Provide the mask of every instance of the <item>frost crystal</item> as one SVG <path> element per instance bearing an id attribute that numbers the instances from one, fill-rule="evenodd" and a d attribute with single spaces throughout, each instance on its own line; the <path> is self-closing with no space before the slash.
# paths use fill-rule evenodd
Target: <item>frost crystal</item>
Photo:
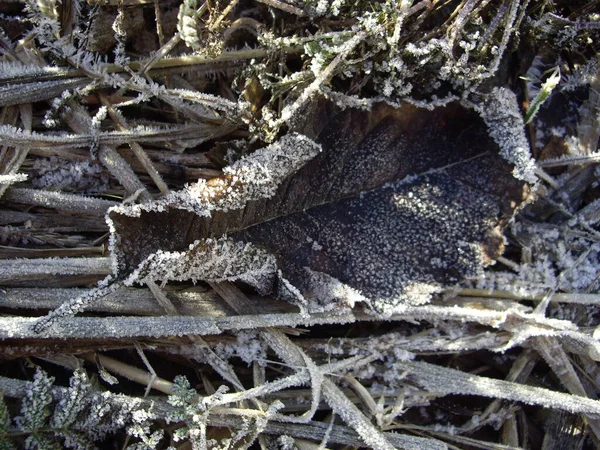
<path id="1" fill-rule="evenodd" d="M 481 243 L 490 238 L 487 223 L 477 223 L 474 218 L 497 216 L 498 212 L 491 197 L 473 195 L 473 190 L 444 174 L 431 174 L 363 193 L 359 196 L 324 205 L 254 226 L 231 236 L 250 242 L 261 243 L 285 262 L 279 294 L 312 310 L 321 310 L 331 308 L 330 302 L 351 306 L 354 302 L 368 300 L 381 313 L 391 314 L 398 306 L 421 304 L 429 300 L 432 293 L 439 289 L 440 283 L 451 284 L 466 276 L 478 276 L 485 258 Z M 307 241 L 305 236 L 310 236 L 321 245 L 315 249 L 312 241 Z M 449 267 L 439 266 L 443 260 Z M 310 293 L 309 299 L 302 293 Z"/>
<path id="2" fill-rule="evenodd" d="M 369 301 L 358 290 L 354 289 L 325 273 L 314 271 L 308 268 L 305 268 L 309 278 L 309 285 L 313 294 L 312 299 L 314 303 L 310 305 L 310 312 L 324 311 L 345 306 L 351 308 L 355 306 L 355 303 Z"/>
<path id="3" fill-rule="evenodd" d="M 33 381 L 30 387 L 26 392 L 26 396 L 22 403 L 21 412 L 23 415 L 15 419 L 20 429 L 27 431 L 34 432 L 43 427 L 51 412 L 50 406 L 53 400 L 51 392 L 52 385 L 54 382 L 54 377 L 49 377 L 47 373 L 37 368 Z"/>
<path id="4" fill-rule="evenodd" d="M 506 271 L 491 271 L 475 283 L 477 288 L 509 291 L 522 295 L 534 295 L 557 291 L 570 292 L 590 291 L 595 285 L 600 268 L 600 246 L 584 234 L 578 234 L 571 229 L 563 229 L 552 227 L 545 227 L 538 225 L 524 225 L 519 223 L 512 226 L 512 232 L 522 242 L 526 242 L 529 256 L 527 261 L 522 262 L 518 268 L 518 273 Z M 596 287 L 592 292 L 598 291 Z"/>
<path id="5" fill-rule="evenodd" d="M 120 205 L 109 210 L 107 221 L 111 230 L 111 253 L 113 257 L 113 269 L 116 275 L 132 262 L 131 254 L 123 250 L 124 240 L 116 228 L 123 217 L 138 217 L 149 212 L 158 213 L 157 220 L 164 211 L 175 214 L 192 212 L 201 218 L 211 218 L 216 212 L 241 211 L 249 202 L 272 197 L 283 180 L 320 152 L 320 146 L 308 138 L 298 134 L 291 134 L 283 137 L 277 142 L 261 149 L 225 168 L 223 175 L 207 182 L 202 180 L 178 192 L 171 193 L 161 200 L 134 205 Z M 237 280 L 247 282 L 261 291 L 268 291 L 272 282 L 267 275 L 268 270 L 274 269 L 275 265 L 273 257 L 255 247 L 226 240 L 214 240 L 204 243 L 184 244 L 188 251 L 175 253 L 167 251 L 173 248 L 174 236 L 164 236 L 164 231 L 160 236 L 161 242 L 149 235 L 140 234 L 135 237 L 136 241 L 130 244 L 131 252 L 139 252 L 146 248 L 150 249 L 129 268 L 133 270 L 148 257 L 146 262 L 137 268 L 138 275 L 128 276 L 128 283 L 134 283 L 141 274 L 166 281 L 170 279 Z M 201 257 L 210 256 L 216 259 L 212 262 L 202 261 Z M 174 233 L 182 234 L 180 229 L 174 229 Z M 178 226 L 171 220 L 171 226 Z M 181 258 L 181 262 L 172 265 Z"/>
<path id="6" fill-rule="evenodd" d="M 258 150 L 248 157 L 242 159 L 230 166 L 223 169 L 225 179 L 214 184 L 201 182 L 194 184 L 186 189 L 186 194 L 202 208 L 226 211 L 243 208 L 248 201 L 272 197 L 285 177 L 299 169 L 307 161 L 313 158 L 320 151 L 320 147 L 306 137 L 298 134 L 291 134 L 283 137 L 277 142 L 266 147 Z"/>
<path id="7" fill-rule="evenodd" d="M 223 359 L 229 359 L 232 357 L 236 356 L 240 358 L 250 366 L 253 362 L 260 362 L 267 359 L 266 353 L 267 349 L 265 343 L 259 338 L 257 333 L 250 331 L 242 331 L 236 333 L 237 341 L 234 343 L 220 342 L 215 349 L 215 353 Z"/>

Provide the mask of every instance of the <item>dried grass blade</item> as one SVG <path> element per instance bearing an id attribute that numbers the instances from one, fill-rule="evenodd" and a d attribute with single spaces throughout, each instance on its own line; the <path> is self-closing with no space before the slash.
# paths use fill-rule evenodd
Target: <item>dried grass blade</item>
<path id="1" fill-rule="evenodd" d="M 460 371 L 423 362 L 412 361 L 397 363 L 406 370 L 417 383 L 432 393 L 437 393 L 443 395 L 474 395 L 522 402 L 527 404 L 544 406 L 548 408 L 566 411 L 573 413 L 594 414 L 600 414 L 600 401 L 594 400 L 584 397 L 557 392 L 542 388 L 534 387 L 502 380 L 493 379 L 466 373 Z M 452 380 L 451 384 L 447 380 Z"/>
<path id="2" fill-rule="evenodd" d="M 328 432 L 329 424 L 314 422 L 307 424 L 300 424 L 280 423 L 271 420 L 263 430 L 264 433 L 276 435 L 288 435 L 311 440 L 322 439 Z M 439 450 L 448 449 L 444 443 L 432 439 L 403 435 L 396 433 L 383 433 L 395 447 L 410 450 L 423 450 L 428 449 Z M 147 410 L 151 408 L 160 416 L 166 416 L 173 408 L 165 402 L 157 400 L 143 400 L 125 395 L 106 394 L 106 400 L 116 406 L 131 403 L 137 404 L 141 408 Z M 209 414 L 208 419 L 208 426 L 223 427 L 237 429 L 241 428 L 246 417 L 256 411 L 248 410 L 236 410 L 241 413 L 234 416 L 235 410 L 223 408 L 219 410 L 224 414 Z M 329 442 L 347 445 L 359 446 L 364 445 L 357 433 L 351 428 L 339 425 L 334 425 L 329 434 Z M 5 396 L 15 398 L 23 398 L 30 387 L 31 382 L 0 376 L 0 388 Z M 50 391 L 55 400 L 59 400 L 67 394 L 67 389 L 62 387 L 55 387 Z"/>
<path id="3" fill-rule="evenodd" d="M 65 289 L 43 288 L 6 288 L 0 297 L 0 307 L 11 308 L 36 309 L 54 309 L 69 300 L 88 294 L 90 289 L 73 288 Z M 164 310 L 156 301 L 154 295 L 147 289 L 127 288 L 106 296 L 102 301 L 89 307 L 86 311 L 106 312 L 125 315 L 134 314 L 145 316 L 164 314 Z M 195 292 L 169 292 L 169 296 L 182 315 L 213 317 L 226 315 L 226 310 L 221 306 L 217 296 L 213 293 Z"/>
<path id="4" fill-rule="evenodd" d="M 559 341 L 555 338 L 545 337 L 534 338 L 536 343 L 535 350 L 539 352 L 555 374 L 571 394 L 583 397 L 589 397 L 570 360 Z M 600 439 L 600 422 L 597 417 L 592 417 L 587 414 L 586 420 L 589 427 L 596 437 L 596 439 Z"/>
<path id="5" fill-rule="evenodd" d="M 69 135 L 65 134 L 55 135 L 29 132 L 7 125 L 0 125 L 0 137 L 4 145 L 20 148 L 28 147 L 35 148 L 55 148 L 62 149 L 83 148 L 92 146 L 96 144 L 114 146 L 124 144 L 130 141 L 137 141 L 147 143 L 157 143 L 178 140 L 197 139 L 198 135 L 205 134 L 206 128 L 202 126 L 184 126 L 168 128 L 149 128 L 133 129 L 129 131 L 107 132 L 102 132 L 96 135 L 88 134 L 89 128 L 76 135 Z"/>
<path id="6" fill-rule="evenodd" d="M 124 377 L 135 382 L 145 386 L 149 384 L 154 389 L 169 395 L 173 395 L 173 383 L 161 378 L 157 377 L 146 371 L 101 354 L 88 354 L 79 356 L 94 364 L 98 362 L 108 371 Z"/>
<path id="7" fill-rule="evenodd" d="M 59 192 L 20 188 L 10 188 L 4 196 L 4 200 L 17 203 L 48 208 L 52 208 L 57 210 L 99 216 L 104 216 L 109 208 L 117 205 L 117 202 L 91 197 L 87 197 L 79 195 Z"/>
<path id="8" fill-rule="evenodd" d="M 301 9 L 293 5 L 277 0 L 256 0 L 259 2 L 280 10 L 296 15 L 300 17 L 305 17 L 306 13 Z"/>
<path id="9" fill-rule="evenodd" d="M 99 258 L 64 258 L 20 259 L 0 260 L 0 283 L 9 285 L 18 281 L 33 279 L 43 279 L 52 276 L 60 275 L 79 276 L 98 276 L 103 277 L 107 275 L 111 272 L 111 259 L 107 257 Z"/>
<path id="10" fill-rule="evenodd" d="M 311 376 L 313 382 L 318 381 L 321 385 L 312 387 L 313 394 L 322 392 L 325 399 L 339 416 L 358 433 L 363 441 L 373 448 L 384 450 L 391 450 L 395 447 L 389 442 L 380 430 L 376 428 L 333 382 L 326 377 L 317 377 Z M 261 331 L 261 336 L 265 341 L 285 363 L 294 367 L 306 367 L 310 373 L 311 369 L 306 366 L 308 360 L 311 366 L 315 365 L 308 355 L 282 332 L 276 329 Z M 229 299 L 232 295 L 225 296 L 224 298 L 238 313 L 243 312 L 244 305 L 249 305 L 250 310 L 255 310 L 256 306 L 250 306 L 248 301 L 243 294 L 231 283 L 226 284 L 238 300 L 230 303 Z M 313 397 L 313 404 L 319 400 Z"/>
<path id="11" fill-rule="evenodd" d="M 148 156 L 137 142 L 131 141 L 129 145 L 144 168 L 164 196 L 170 192 L 168 187 L 152 163 L 152 162 Z M 98 93 L 99 97 L 102 103 L 108 110 L 109 115 L 121 131 L 129 131 L 128 125 L 124 117 L 116 111 L 104 93 Z"/>
<path id="12" fill-rule="evenodd" d="M 10 180 L 10 177 L 18 177 L 23 175 L 17 173 L 27 156 L 30 148 L 17 149 L 15 148 L 8 148 L 3 145 L 0 155 L 0 178 L 9 178 L 7 181 L 2 181 L 0 188 L 0 198 L 4 195 L 9 185 L 19 181 L 16 179 Z M 30 131 L 32 126 L 32 109 L 31 104 L 24 104 L 19 109 L 21 119 L 26 129 Z M 3 119 L 7 118 L 6 116 L 14 116 L 9 118 L 9 123 L 12 118 L 16 122 L 16 108 L 8 108 L 8 114 L 2 114 Z M 3 113 L 7 112 L 6 108 Z"/>
<path id="13" fill-rule="evenodd" d="M 8 84 L 0 86 L 0 106 L 5 106 L 49 100 L 60 96 L 65 91 L 81 88 L 90 84 L 90 80 L 85 78 L 69 78 L 64 79 L 45 81 L 33 81 L 28 83 Z"/>

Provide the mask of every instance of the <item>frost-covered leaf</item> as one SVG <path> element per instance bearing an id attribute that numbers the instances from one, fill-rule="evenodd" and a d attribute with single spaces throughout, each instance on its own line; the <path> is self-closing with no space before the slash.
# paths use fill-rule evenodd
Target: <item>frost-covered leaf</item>
<path id="1" fill-rule="evenodd" d="M 89 381 L 84 371 L 79 370 L 75 372 L 70 380 L 70 395 L 62 398 L 58 404 L 54 415 L 51 420 L 52 426 L 58 429 L 66 429 L 76 423 L 78 416 L 85 408 L 88 401 L 90 386 Z"/>
<path id="2" fill-rule="evenodd" d="M 502 228 L 525 198 L 528 185 L 512 176 L 513 166 L 499 156 L 498 147 L 477 114 L 456 104 L 430 111 L 406 105 L 398 109 L 379 103 L 370 111 L 340 110 L 326 102 L 317 102 L 304 123 L 295 126 L 303 135 L 293 133 L 224 169 L 224 175 L 208 182 L 201 181 L 159 201 L 113 208 L 109 214 L 117 276 L 130 282 L 143 280 L 141 274 L 165 281 L 187 278 L 208 280 L 225 279 L 248 281 L 264 292 L 273 288 L 280 296 L 321 309 L 338 301 L 352 304 L 356 300 L 369 300 L 380 312 L 398 305 L 424 302 L 438 288 L 478 274 L 480 269 L 503 252 Z M 261 272 L 260 283 L 253 283 L 246 274 Z M 218 261 L 219 273 L 205 269 L 213 261 Z M 227 241 L 214 240 L 227 234 Z"/>

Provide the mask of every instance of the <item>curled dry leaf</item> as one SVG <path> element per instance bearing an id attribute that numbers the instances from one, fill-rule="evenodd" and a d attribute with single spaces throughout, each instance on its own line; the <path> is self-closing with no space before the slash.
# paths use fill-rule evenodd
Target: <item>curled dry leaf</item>
<path id="1" fill-rule="evenodd" d="M 149 278 L 155 280 L 239 280 L 251 284 L 262 293 L 271 292 L 308 306 L 310 310 L 328 308 L 340 302 L 365 301 L 380 311 L 389 311 L 400 305 L 422 303 L 438 288 L 475 275 L 503 252 L 502 229 L 528 194 L 528 184 L 513 177 L 513 166 L 499 156 L 497 144 L 490 137 L 483 121 L 476 113 L 456 104 L 430 111 L 407 105 L 397 108 L 378 103 L 369 111 L 340 109 L 323 100 L 313 106 L 304 123 L 272 145 L 259 150 L 226 168 L 223 175 L 210 181 L 202 181 L 157 201 L 113 208 L 109 213 L 116 275 L 129 284 Z"/>

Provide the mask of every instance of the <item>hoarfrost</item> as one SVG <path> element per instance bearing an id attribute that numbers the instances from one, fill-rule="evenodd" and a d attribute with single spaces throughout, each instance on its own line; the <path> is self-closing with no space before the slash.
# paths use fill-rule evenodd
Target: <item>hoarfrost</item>
<path id="1" fill-rule="evenodd" d="M 540 405 L 549 408 L 567 411 L 573 413 L 600 414 L 600 402 L 589 398 L 557 392 L 542 388 L 529 386 L 507 381 L 483 377 L 462 372 L 458 370 L 446 368 L 423 362 L 416 362 L 399 362 L 398 364 L 410 373 L 411 377 L 415 379 L 417 383 L 432 393 L 439 393 L 443 395 L 475 395 L 522 402 L 531 405 Z"/>
<path id="2" fill-rule="evenodd" d="M 557 291 L 570 292 L 579 292 L 586 291 L 593 287 L 600 270 L 600 247 L 592 237 L 588 238 L 585 234 L 575 232 L 570 228 L 550 227 L 532 224 L 528 225 L 517 223 L 512 226 L 512 231 L 519 240 L 527 244 L 527 251 L 530 256 L 518 266 L 518 272 L 500 271 L 491 271 L 474 283 L 476 287 L 482 289 L 500 290 L 512 292 L 518 295 L 534 295 Z"/>
<path id="3" fill-rule="evenodd" d="M 97 288 L 89 291 L 80 296 L 70 300 L 64 303 L 59 307 L 52 311 L 47 315 L 35 321 L 32 325 L 34 332 L 39 333 L 46 329 L 58 320 L 67 317 L 72 316 L 83 311 L 89 304 L 110 294 L 116 291 L 120 285 L 116 283 L 110 283 L 113 277 L 109 276 L 101 282 Z"/>
<path id="4" fill-rule="evenodd" d="M 481 266 L 489 263 L 502 251 L 501 223 L 514 212 L 504 205 L 521 203 L 525 184 L 510 176 L 511 166 L 488 150 L 494 145 L 478 115 L 455 104 L 429 112 L 407 104 L 399 108 L 377 103 L 369 112 L 357 110 L 337 110 L 332 103 L 318 101 L 307 126 L 298 128 L 317 138 L 319 145 L 303 135 L 292 133 L 225 168 L 221 176 L 209 181 L 200 181 L 160 200 L 111 208 L 108 219 L 111 230 L 111 249 L 115 263 L 115 274 L 127 278 L 128 285 L 147 277 L 164 280 L 238 280 L 247 282 L 266 294 L 272 286 L 280 296 L 296 303 L 307 313 L 351 307 L 358 301 L 366 302 L 380 313 L 391 315 L 408 305 L 424 304 L 440 287 L 480 273 Z M 362 121 L 367 123 L 359 128 L 349 124 Z M 420 140 L 409 145 L 412 136 Z M 219 240 L 226 234 L 230 240 Z"/>
<path id="5" fill-rule="evenodd" d="M 190 211 L 202 217 L 210 217 L 216 211 L 242 210 L 248 202 L 273 196 L 282 180 L 320 152 L 320 147 L 307 137 L 294 133 L 283 137 L 277 142 L 261 149 L 225 168 L 223 176 L 207 181 L 201 180 L 179 192 L 173 192 L 161 200 L 134 205 L 120 205 L 110 209 L 107 218 L 111 232 L 111 252 L 113 256 L 113 270 L 117 273 L 122 267 L 120 260 L 124 258 L 119 249 L 120 239 L 110 215 L 119 214 L 136 218 L 144 212 L 161 212 L 171 208 Z M 146 277 L 167 281 L 171 280 L 242 281 L 254 286 L 259 292 L 266 293 L 272 289 L 273 277 L 277 273 L 275 257 L 251 244 L 221 238 L 195 242 L 184 252 L 157 251 L 147 257 L 127 279 L 126 284 L 142 281 Z"/>
<path id="6" fill-rule="evenodd" d="M 64 75 L 67 71 L 63 68 L 59 67 L 49 66 L 40 67 L 37 65 L 27 65 L 20 62 L 2 61 L 0 64 L 0 79 L 24 78 L 31 77 L 56 76 Z"/>
<path id="7" fill-rule="evenodd" d="M 9 280 L 13 277 L 17 277 L 25 272 L 29 277 L 39 275 L 41 276 L 72 275 L 106 274 L 110 272 L 110 259 L 105 257 L 101 258 L 48 258 L 28 259 L 24 258 L 0 260 L 0 280 Z"/>
<path id="8" fill-rule="evenodd" d="M 510 175 L 511 166 L 488 150 L 494 145 L 477 115 L 455 104 L 429 112 L 407 104 L 398 109 L 384 104 L 374 105 L 370 112 L 354 110 L 338 111 L 328 102 L 317 104 L 309 134 L 318 136 L 319 145 L 302 134 L 292 133 L 223 169 L 223 175 L 209 181 L 202 180 L 159 200 L 111 207 L 108 214 L 115 281 L 129 285 L 151 281 L 243 281 L 265 294 L 275 291 L 299 304 L 304 314 L 336 310 L 343 318 L 345 310 L 360 301 L 386 315 L 402 313 L 407 307 L 426 303 L 439 288 L 479 274 L 483 265 L 488 264 L 503 250 L 502 226 L 521 201 L 527 186 Z M 368 123 L 359 128 L 352 125 L 363 119 Z M 325 113 L 327 117 L 323 126 L 317 118 Z"/>
<path id="9" fill-rule="evenodd" d="M 312 293 L 313 303 L 308 307 L 311 312 L 320 312 L 344 306 L 349 308 L 353 308 L 357 302 L 368 302 L 368 299 L 362 295 L 359 291 L 341 282 L 337 279 L 325 273 L 314 271 L 309 268 L 304 268 L 309 278 L 309 288 Z"/>
<path id="10" fill-rule="evenodd" d="M 442 173 L 405 180 L 343 200 L 253 226 L 232 236 L 245 241 L 260 243 L 283 260 L 283 275 L 293 286 L 284 285 L 283 297 L 298 301 L 310 310 L 321 310 L 334 304 L 350 306 L 357 301 L 366 301 L 380 313 L 390 315 L 409 305 L 425 304 L 442 284 L 451 284 L 466 276 L 478 276 L 485 259 L 482 243 L 491 238 L 488 221 L 476 222 L 473 217 L 495 217 L 498 213 L 491 198 L 474 196 L 472 189 Z M 322 249 L 314 250 L 313 241 L 318 241 Z M 439 268 L 439 261 L 447 261 L 448 267 Z M 438 261 L 437 266 L 428 267 L 431 260 Z M 302 293 L 310 292 L 309 298 Z"/>
<path id="11" fill-rule="evenodd" d="M 13 188 L 6 192 L 4 197 L 14 202 L 57 209 L 63 211 L 75 212 L 79 213 L 103 216 L 111 206 L 115 206 L 116 202 L 94 197 L 44 190 L 21 188 Z"/>
<path id="12" fill-rule="evenodd" d="M 236 333 L 236 343 L 219 342 L 214 349 L 215 353 L 221 358 L 226 360 L 235 356 L 239 357 L 249 365 L 254 362 L 259 362 L 266 360 L 266 350 L 267 350 L 265 342 L 260 339 L 256 332 L 250 331 L 242 331 Z"/>
<path id="13" fill-rule="evenodd" d="M 210 185 L 209 191 L 204 183 L 198 183 L 191 186 L 186 190 L 188 195 L 200 203 L 207 198 L 215 199 L 212 204 L 214 209 L 226 211 L 243 208 L 248 201 L 273 197 L 283 179 L 297 170 L 321 151 L 320 146 L 305 136 L 294 133 L 283 137 L 277 142 L 255 152 L 250 156 L 242 159 L 222 170 L 227 180 L 220 185 Z M 226 196 L 218 199 L 219 193 L 226 191 Z"/>
<path id="14" fill-rule="evenodd" d="M 142 211 L 160 211 L 170 207 L 185 209 L 201 216 L 210 216 L 212 211 L 229 211 L 243 208 L 249 201 L 272 197 L 284 178 L 297 170 L 321 151 L 321 147 L 305 136 L 295 133 L 284 136 L 277 142 L 258 150 L 223 169 L 223 176 L 209 181 L 201 180 L 187 187 L 182 191 L 172 193 L 162 200 L 130 206 L 120 206 L 112 208 L 109 212 L 135 217 L 139 216 Z"/>
<path id="15" fill-rule="evenodd" d="M 32 183 L 34 187 L 52 190 L 71 191 L 77 191 L 85 193 L 98 193 L 106 191 L 109 187 L 109 178 L 107 172 L 100 164 L 90 161 L 77 162 L 64 160 L 53 156 L 49 159 L 41 158 L 35 160 L 33 166 L 33 170 L 35 174 L 32 178 Z"/>
<path id="16" fill-rule="evenodd" d="M 186 252 L 171 252 L 159 251 L 149 256 L 125 281 L 125 285 L 131 285 L 149 278 L 153 280 L 161 280 L 163 284 L 169 281 L 182 281 L 189 280 L 195 282 L 199 280 L 216 282 L 223 281 L 242 281 L 256 288 L 260 293 L 265 294 L 271 290 L 277 267 L 275 257 L 263 250 L 251 244 L 232 240 L 225 237 L 218 239 L 207 239 L 203 241 L 196 241 Z"/>
<path id="17" fill-rule="evenodd" d="M 28 176 L 27 174 L 17 173 L 15 174 L 8 174 L 0 175 L 0 184 L 7 185 L 25 181 L 27 180 Z"/>
<path id="18" fill-rule="evenodd" d="M 538 181 L 535 173 L 536 165 L 530 154 L 528 142 L 524 132 L 525 126 L 516 96 L 512 91 L 506 88 L 495 87 L 481 105 L 475 105 L 476 110 L 478 111 L 488 127 L 491 136 L 500 148 L 500 155 L 515 166 L 513 173 L 516 178 L 532 183 Z"/>
<path id="19" fill-rule="evenodd" d="M 111 131 L 95 132 L 91 134 L 69 134 L 65 133 L 57 134 L 35 132 L 22 129 L 9 125 L 0 125 L 0 137 L 5 145 L 20 148 L 35 148 L 44 149 L 50 147 L 57 149 L 87 148 L 92 144 L 116 146 L 134 140 L 140 142 L 163 142 L 178 138 L 183 141 L 196 139 L 197 133 L 205 131 L 201 126 L 187 125 L 179 127 L 162 128 L 139 126 L 126 131 Z"/>

